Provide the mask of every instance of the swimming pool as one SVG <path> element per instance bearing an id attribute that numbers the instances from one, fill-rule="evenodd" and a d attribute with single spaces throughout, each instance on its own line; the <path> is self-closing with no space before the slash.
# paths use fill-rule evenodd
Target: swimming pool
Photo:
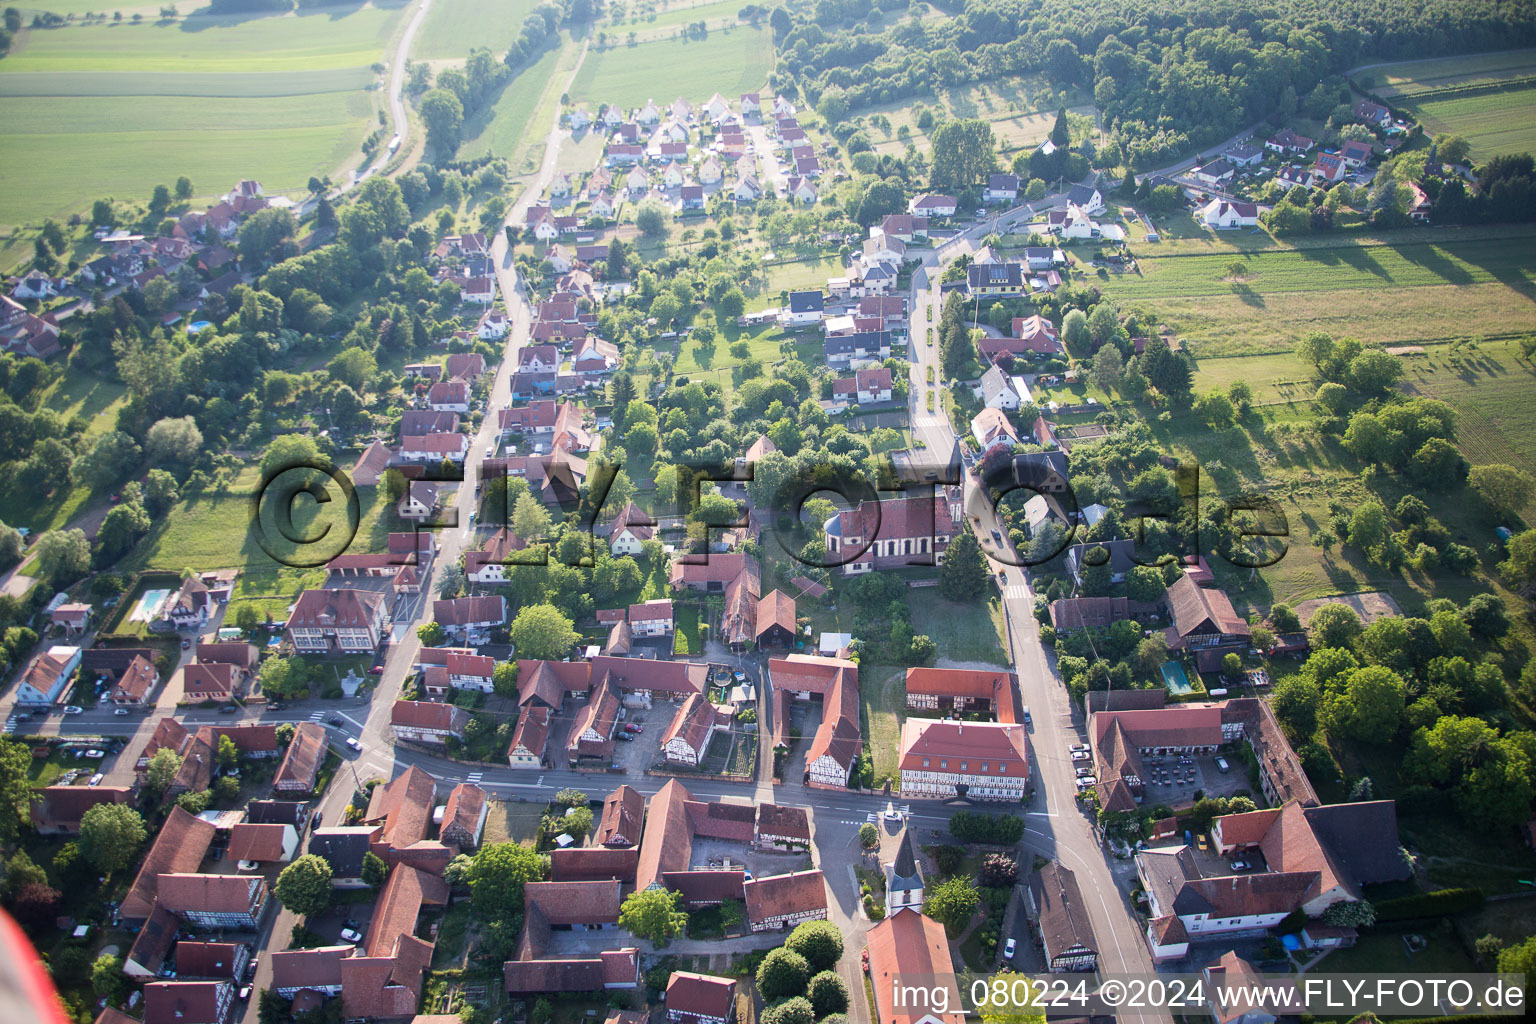
<path id="1" fill-rule="evenodd" d="M 211 322 L 204 320 L 200 320 L 190 323 L 187 328 L 188 332 L 194 334 L 213 326 Z"/>
<path id="2" fill-rule="evenodd" d="M 1160 670 L 1170 694 L 1183 695 L 1193 692 L 1194 688 L 1190 683 L 1181 664 L 1173 661 L 1163 663 Z"/>
<path id="3" fill-rule="evenodd" d="M 129 621 L 142 621 L 147 622 L 154 618 L 171 592 L 169 589 L 146 590 L 130 614 Z"/>

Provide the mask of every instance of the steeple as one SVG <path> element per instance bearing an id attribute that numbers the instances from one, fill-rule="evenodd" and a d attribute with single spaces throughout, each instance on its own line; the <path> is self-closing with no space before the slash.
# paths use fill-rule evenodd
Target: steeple
<path id="1" fill-rule="evenodd" d="M 912 846 L 911 834 L 909 830 L 904 828 L 896 857 L 893 863 L 893 874 L 899 879 L 905 879 L 920 876 Z"/>
<path id="2" fill-rule="evenodd" d="M 923 903 L 925 884 L 919 859 L 914 848 L 912 835 L 909 829 L 903 829 L 895 858 L 885 869 L 887 886 L 886 897 L 886 912 L 887 917 L 902 909 L 911 909 L 920 911 Z"/>

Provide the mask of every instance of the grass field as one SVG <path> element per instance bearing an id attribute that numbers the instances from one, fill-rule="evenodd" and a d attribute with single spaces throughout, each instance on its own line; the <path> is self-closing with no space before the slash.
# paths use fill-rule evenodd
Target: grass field
<path id="1" fill-rule="evenodd" d="M 861 669 L 859 679 L 860 701 L 864 719 L 863 734 L 872 758 L 877 780 L 886 777 L 899 778 L 898 767 L 901 725 L 905 704 L 905 669 L 897 667 L 872 666 Z"/>
<path id="2" fill-rule="evenodd" d="M 691 102 L 705 102 L 716 92 L 735 99 L 742 92 L 759 91 L 766 82 L 772 62 L 772 37 L 768 29 L 744 26 L 711 32 L 704 41 L 666 39 L 591 51 L 571 87 L 572 101 L 590 104 L 612 102 L 628 106 L 641 105 L 647 97 L 660 101 L 680 96 Z"/>
<path id="3" fill-rule="evenodd" d="M 1246 354 L 1289 348 L 1295 341 L 1316 330 L 1381 342 L 1430 342 L 1466 336 L 1470 324 L 1481 334 L 1495 335 L 1526 331 L 1536 310 L 1536 257 L 1528 241 L 1470 231 L 1441 234 L 1437 241 L 1337 241 L 1305 247 L 1277 247 L 1263 235 L 1264 245 L 1245 252 L 1250 271 L 1240 283 L 1225 280 L 1233 249 L 1192 254 L 1146 245 L 1138 246 L 1139 272 L 1088 277 L 1124 307 L 1146 310 L 1174 328 L 1196 355 Z"/>
<path id="4" fill-rule="evenodd" d="M 24 32 L 0 69 L 0 93 L 12 113 L 0 134 L 0 149 L 28 157 L 0 163 L 0 224 L 20 224 L 77 211 L 103 195 L 142 202 L 156 185 L 184 174 L 192 178 L 199 201 L 216 196 L 242 178 L 257 177 L 270 195 L 302 188 L 312 174 L 332 174 L 359 150 L 362 139 L 376 126 L 373 64 L 381 59 L 402 8 L 364 6 L 261 18 L 193 17 L 167 24 L 106 24 Z"/>
<path id="5" fill-rule="evenodd" d="M 1376 93 L 1415 114 L 1429 134 L 1458 134 L 1468 139 L 1475 161 L 1498 154 L 1536 151 L 1536 50 L 1529 49 L 1461 58 L 1404 62 L 1373 69 L 1361 76 Z"/>
<path id="6" fill-rule="evenodd" d="M 487 155 L 510 157 L 532 135 L 542 135 L 546 129 L 544 125 L 532 125 L 531 120 L 559 58 L 560 50 L 551 49 L 507 84 L 496 103 L 483 114 L 466 123 L 459 152 L 461 158 L 472 159 Z"/>
<path id="7" fill-rule="evenodd" d="M 1043 77 L 1029 75 L 1000 78 L 986 83 L 943 89 L 936 96 L 860 109 L 857 113 L 867 124 L 871 115 L 882 114 L 891 121 L 889 134 L 870 126 L 866 130 L 877 152 L 897 154 L 905 150 L 906 140 L 899 137 L 902 126 L 909 128 L 909 138 L 921 151 L 928 148 L 927 134 L 917 127 L 916 107 L 921 103 L 950 118 L 974 117 L 988 121 L 1001 151 L 1006 154 L 1038 143 L 1049 135 L 1057 109 L 1064 104 L 1071 112 L 1092 117 L 1095 110 L 1088 97 L 1072 93 L 1064 95 L 1053 91 Z"/>
<path id="8" fill-rule="evenodd" d="M 6 73 L 52 71 L 289 72 L 329 68 L 366 67 L 379 60 L 404 6 L 342 7 L 270 17 L 228 16 L 194 16 L 170 24 L 102 24 L 23 32 L 3 65 Z"/>
<path id="9" fill-rule="evenodd" d="M 413 42 L 411 56 L 413 60 L 463 59 L 474 48 L 488 47 L 499 59 L 518 34 L 524 21 L 537 5 L 536 0 L 502 0 L 492 5 L 479 0 L 433 0 L 432 5 Z"/>

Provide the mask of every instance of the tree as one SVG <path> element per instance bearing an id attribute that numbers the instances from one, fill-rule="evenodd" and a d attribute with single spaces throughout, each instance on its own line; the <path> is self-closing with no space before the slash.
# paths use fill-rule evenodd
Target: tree
<path id="1" fill-rule="evenodd" d="M 869 823 L 866 823 L 860 826 L 859 835 L 861 846 L 865 849 L 873 849 L 879 845 L 879 836 L 878 831 L 874 825 Z"/>
<path id="2" fill-rule="evenodd" d="M 573 621 L 552 604 L 527 605 L 520 610 L 509 630 L 512 642 L 520 658 L 540 660 L 559 660 L 567 655 L 581 636 L 573 629 Z"/>
<path id="3" fill-rule="evenodd" d="M 468 880 L 471 893 L 472 911 L 483 921 L 509 920 L 522 914 L 524 885 L 529 882 L 542 880 L 548 872 L 548 858 L 530 848 L 514 842 L 484 844 L 475 856 Z"/>
<path id="4" fill-rule="evenodd" d="M 1074 309 L 1066 313 L 1062 326 L 1062 338 L 1067 347 L 1074 351 L 1084 353 L 1089 351 L 1092 338 L 1087 316 L 1082 310 Z"/>
<path id="5" fill-rule="evenodd" d="M 294 247 L 288 244 L 297 232 L 297 224 L 292 213 L 285 208 L 268 208 L 259 211 L 247 218 L 241 226 L 238 235 L 238 246 L 243 265 L 248 264 L 254 266 L 278 257 L 285 248 L 292 253 Z"/>
<path id="6" fill-rule="evenodd" d="M 56 587 L 61 587 L 80 579 L 90 568 L 90 544 L 82 530 L 76 529 L 49 531 L 34 543 L 35 561 L 40 575 Z"/>
<path id="7" fill-rule="evenodd" d="M 983 885 L 991 887 L 1004 887 L 1013 885 L 1017 879 L 1019 868 L 1017 861 L 1012 857 L 1003 853 L 991 853 L 983 859 L 980 877 Z"/>
<path id="8" fill-rule="evenodd" d="M 131 436 L 121 431 L 114 430 L 100 435 L 76 457 L 70 470 L 73 478 L 91 488 L 105 487 L 132 472 L 137 466 L 141 452 L 140 447 Z"/>
<path id="9" fill-rule="evenodd" d="M 805 957 L 799 953 L 786 947 L 779 947 L 770 951 L 759 965 L 755 976 L 759 990 L 765 1000 L 771 1000 L 802 995 L 805 991 L 810 977 L 810 967 Z"/>
<path id="10" fill-rule="evenodd" d="M 924 903 L 924 913 L 943 924 L 952 932 L 957 932 L 974 916 L 979 904 L 979 893 L 971 878 L 957 875 L 935 885 Z"/>
<path id="11" fill-rule="evenodd" d="M 180 770 L 183 758 L 168 746 L 156 751 L 150 759 L 145 770 L 144 790 L 156 800 L 164 795 Z"/>
<path id="12" fill-rule="evenodd" d="M 175 186 L 175 197 L 179 200 L 185 201 L 191 199 L 193 195 L 193 183 L 189 177 L 183 175 L 177 178 Z"/>
<path id="13" fill-rule="evenodd" d="M 1308 628 L 1312 648 L 1346 648 L 1352 645 L 1363 629 L 1359 616 L 1349 606 L 1342 604 L 1326 604 L 1312 615 Z"/>
<path id="14" fill-rule="evenodd" d="M 813 1024 L 816 1020 L 816 1013 L 810 1001 L 803 996 L 795 996 L 765 1010 L 761 1018 L 761 1024 Z"/>
<path id="15" fill-rule="evenodd" d="M 831 921 L 806 921 L 796 926 L 784 942 L 785 946 L 803 956 L 812 970 L 819 971 L 834 970 L 843 953 L 844 945 L 842 932 Z"/>
<path id="16" fill-rule="evenodd" d="M 939 570 L 939 592 L 948 600 L 959 602 L 970 602 L 980 597 L 986 588 L 988 574 L 986 565 L 975 537 L 969 530 L 963 530 L 954 537 L 945 554 L 945 559 Z"/>
<path id="17" fill-rule="evenodd" d="M 146 433 L 145 450 L 150 462 L 156 465 L 190 465 L 196 458 L 203 444 L 203 436 L 192 416 L 177 418 L 166 418 L 156 421 Z"/>
<path id="18" fill-rule="evenodd" d="M 85 811 L 81 818 L 78 845 L 81 855 L 99 870 L 109 875 L 133 863 L 148 833 L 142 816 L 130 806 L 123 804 L 99 804 Z"/>
<path id="19" fill-rule="evenodd" d="M 149 531 L 152 525 L 151 517 L 141 504 L 134 502 L 126 502 L 109 509 L 98 531 L 97 546 L 99 553 L 99 564 L 109 564 L 127 553 L 137 541 Z"/>
<path id="20" fill-rule="evenodd" d="M 297 915 L 308 917 L 323 914 L 330 906 L 332 899 L 332 871 L 328 861 L 315 854 L 306 854 L 296 859 L 280 872 L 272 892 L 284 908 Z"/>
<path id="21" fill-rule="evenodd" d="M 118 955 L 104 953 L 97 958 L 91 968 L 90 982 L 93 992 L 110 1006 L 115 1005 L 123 1000 L 128 986 L 127 979 L 123 972 L 123 961 Z"/>
<path id="22" fill-rule="evenodd" d="M 1228 396 L 1219 389 L 1213 388 L 1199 398 L 1195 404 L 1195 410 L 1213 429 L 1223 430 L 1232 426 L 1236 420 L 1236 409 Z"/>
<path id="23" fill-rule="evenodd" d="M 996 146 L 990 123 L 976 118 L 947 120 L 931 133 L 931 184 L 937 188 L 967 189 L 979 186 L 996 167 Z"/>
<path id="24" fill-rule="evenodd" d="M 592 829 L 593 825 L 593 813 L 591 808 L 583 805 L 571 807 L 558 818 L 556 834 L 564 834 L 578 841 L 585 839 Z"/>
<path id="25" fill-rule="evenodd" d="M 22 823 L 31 823 L 30 807 L 37 795 L 32 788 L 28 773 L 31 765 L 30 753 L 25 746 L 5 740 L 0 740 L 0 841 L 12 841 L 19 834 Z"/>
<path id="26" fill-rule="evenodd" d="M 824 970 L 811 977 L 807 985 L 806 993 L 817 1019 L 822 1018 L 832 1013 L 841 1013 L 847 1011 L 849 1004 L 849 993 L 846 985 L 840 976 L 833 970 Z"/>
<path id="27" fill-rule="evenodd" d="M 1536 479 L 1526 472 L 1504 464 L 1490 464 L 1471 468 L 1467 482 L 1493 512 L 1500 517 L 1518 518 L 1536 494 Z"/>
<path id="28" fill-rule="evenodd" d="M 498 663 L 493 671 L 492 684 L 494 693 L 499 696 L 510 698 L 516 697 L 518 692 L 517 687 L 518 672 L 515 662 L 506 661 Z"/>
<path id="29" fill-rule="evenodd" d="M 673 937 L 683 932 L 687 928 L 688 916 L 681 908 L 681 897 L 679 893 L 660 889 L 650 889 L 632 892 L 621 905 L 618 923 L 636 937 L 649 940 L 658 946 L 663 946 Z"/>
<path id="30" fill-rule="evenodd" d="M 458 149 L 464 114 L 464 107 L 459 97 L 447 89 L 435 88 L 427 92 L 420 101 L 420 112 L 427 129 L 428 144 L 443 157 L 451 157 Z"/>
<path id="31" fill-rule="evenodd" d="M 648 199 L 640 203 L 635 214 L 635 223 L 638 230 L 649 238 L 664 235 L 671 218 L 669 211 L 659 201 Z"/>
<path id="32" fill-rule="evenodd" d="M 1503 973 L 1523 974 L 1527 978 L 1536 976 L 1536 936 L 1530 936 L 1521 944 L 1508 947 L 1500 951 L 1498 957 L 1498 972 Z"/>
<path id="33" fill-rule="evenodd" d="M 1287 677 L 1278 684 L 1273 691 L 1272 706 L 1279 721 L 1297 737 L 1310 737 L 1316 728 L 1318 710 L 1321 704 L 1322 694 L 1319 684 L 1307 674 L 1298 673 Z"/>
<path id="34" fill-rule="evenodd" d="M 303 662 L 291 657 L 281 657 L 273 656 L 262 662 L 258 672 L 263 691 L 267 694 L 282 697 L 306 697 L 310 692 L 309 673 Z"/>
<path id="35" fill-rule="evenodd" d="M 1127 596 L 1136 601 L 1150 604 L 1161 600 L 1166 592 L 1166 585 L 1160 572 L 1155 567 L 1138 565 L 1130 569 L 1126 576 Z"/>
<path id="36" fill-rule="evenodd" d="M 1364 742 L 1380 744 L 1389 742 L 1396 734 L 1401 724 L 1406 702 L 1406 687 L 1401 677 L 1384 666 L 1366 666 L 1352 671 L 1345 677 L 1343 689 L 1324 698 L 1320 719 L 1331 734 L 1354 738 Z"/>
<path id="37" fill-rule="evenodd" d="M 1326 924 L 1337 927 L 1350 927 L 1355 928 L 1368 927 L 1375 923 L 1376 916 L 1374 906 L 1367 900 L 1347 900 L 1330 905 L 1325 911 L 1323 917 Z"/>
<path id="38" fill-rule="evenodd" d="M 530 494 L 525 492 L 518 497 L 513 505 L 512 520 L 513 532 L 526 543 L 532 544 L 546 541 L 549 533 L 550 519 L 548 512 L 542 503 Z"/>
<path id="39" fill-rule="evenodd" d="M 389 868 L 382 858 L 370 851 L 364 854 L 361 869 L 361 880 L 376 892 L 382 889 L 387 879 Z"/>
<path id="40" fill-rule="evenodd" d="M 263 456 L 261 465 L 263 476 L 271 476 L 283 470 L 327 460 L 321 460 L 319 449 L 315 441 L 310 436 L 299 434 L 284 434 L 273 439 Z"/>

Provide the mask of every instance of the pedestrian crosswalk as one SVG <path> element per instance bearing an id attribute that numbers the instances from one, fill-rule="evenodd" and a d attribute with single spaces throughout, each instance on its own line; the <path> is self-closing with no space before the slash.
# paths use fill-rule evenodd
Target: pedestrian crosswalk
<path id="1" fill-rule="evenodd" d="M 321 711 L 317 711 L 310 714 L 309 721 L 318 723 L 323 721 L 325 717 L 325 712 Z"/>
<path id="2" fill-rule="evenodd" d="M 466 775 L 466 780 L 469 784 L 478 785 L 483 778 L 483 772 L 473 772 Z"/>
<path id="3" fill-rule="evenodd" d="M 1002 591 L 1005 600 L 1027 600 L 1030 596 L 1029 588 L 1025 585 L 1021 584 L 1012 584 L 1004 587 Z"/>

